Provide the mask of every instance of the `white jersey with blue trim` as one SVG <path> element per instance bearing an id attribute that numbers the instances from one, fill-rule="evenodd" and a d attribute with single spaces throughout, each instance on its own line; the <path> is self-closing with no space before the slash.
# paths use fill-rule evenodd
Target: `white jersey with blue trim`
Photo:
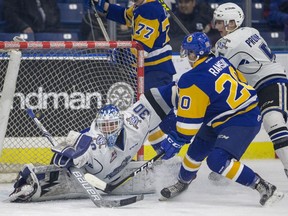
<path id="1" fill-rule="evenodd" d="M 263 84 L 272 80 L 273 79 L 283 78 L 286 79 L 286 73 L 284 67 L 280 64 L 276 62 L 275 55 L 271 51 L 265 40 L 261 36 L 258 30 L 248 27 L 242 27 L 230 33 L 224 37 L 218 40 L 215 46 L 215 56 L 224 56 L 231 62 L 234 67 L 244 74 L 249 84 L 256 89 Z"/>
<path id="2" fill-rule="evenodd" d="M 89 152 L 89 158 L 88 162 L 85 166 L 86 171 L 96 176 L 102 180 L 109 183 L 115 181 L 120 178 L 129 162 L 131 161 L 145 141 L 149 131 L 157 126 L 161 120 L 144 96 L 143 94 L 137 103 L 127 110 L 122 112 L 124 121 L 123 128 L 117 139 L 115 146 L 109 148 L 106 144 L 106 140 L 104 136 L 95 126 L 95 122 L 94 120 L 89 130 L 86 134 L 94 138 L 91 144 L 91 149 Z"/>

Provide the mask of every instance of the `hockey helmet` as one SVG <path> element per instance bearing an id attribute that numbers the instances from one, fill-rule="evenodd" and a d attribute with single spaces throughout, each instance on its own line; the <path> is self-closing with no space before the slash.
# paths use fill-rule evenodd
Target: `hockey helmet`
<path id="1" fill-rule="evenodd" d="M 210 54 L 212 46 L 208 37 L 205 33 L 201 32 L 197 32 L 186 36 L 185 36 L 184 40 L 183 40 L 180 52 L 180 55 L 182 58 L 188 56 L 190 52 L 191 54 L 192 52 L 199 58 L 203 57 L 201 56 L 206 56 L 209 54 Z"/>
<path id="2" fill-rule="evenodd" d="M 118 136 L 123 127 L 123 117 L 118 108 L 112 104 L 108 104 L 108 105 L 103 106 L 99 111 L 96 117 L 96 124 L 99 130 L 103 133 L 107 140 L 108 146 L 108 147 L 112 147 L 114 146 Z"/>
<path id="3" fill-rule="evenodd" d="M 236 27 L 235 29 L 239 28 L 243 22 L 245 16 L 244 15 L 243 11 L 237 4 L 233 3 L 226 3 L 219 5 L 215 10 L 213 16 L 213 24 L 215 25 L 216 20 L 220 20 L 224 21 L 224 25 L 228 27 L 229 21 L 234 20 L 236 25 Z"/>

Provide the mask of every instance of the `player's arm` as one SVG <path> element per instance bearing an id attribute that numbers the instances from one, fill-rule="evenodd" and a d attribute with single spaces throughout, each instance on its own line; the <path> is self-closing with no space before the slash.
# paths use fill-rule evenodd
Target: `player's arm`
<path id="1" fill-rule="evenodd" d="M 194 135 L 196 135 L 202 124 L 206 112 L 207 106 L 211 103 L 208 95 L 195 85 L 191 85 L 193 86 L 183 88 L 179 88 L 179 100 L 178 105 L 177 116 L 176 131 L 170 133 L 166 139 L 160 144 L 165 154 L 161 159 L 168 159 L 172 157 L 179 152 L 183 145 L 190 142 Z"/>
<path id="2" fill-rule="evenodd" d="M 237 69 L 238 69 L 239 65 L 245 62 L 245 58 L 242 55 L 246 52 L 243 52 L 242 45 L 242 38 L 240 38 L 244 36 L 239 36 L 239 38 L 234 39 L 236 38 L 231 39 L 230 37 L 226 37 L 219 39 L 215 46 L 216 47 L 215 54 L 216 56 L 220 56 L 225 58 L 229 60 L 232 65 Z"/>
<path id="3" fill-rule="evenodd" d="M 201 89 L 196 85 L 194 84 L 186 88 L 179 88 L 179 98 L 177 116 L 177 122 L 176 126 L 178 134 L 182 137 L 189 141 L 198 131 L 202 124 L 207 108 L 210 103 L 210 99 L 208 95 Z"/>
<path id="4" fill-rule="evenodd" d="M 170 84 L 156 88 L 152 88 L 146 92 L 144 94 L 147 101 L 148 101 L 152 108 L 155 113 L 162 119 L 164 119 L 169 112 L 173 109 L 176 109 L 177 107 L 178 96 L 177 87 L 175 83 L 175 82 L 170 83 Z"/>
<path id="5" fill-rule="evenodd" d="M 247 80 L 243 74 L 243 73 L 238 70 L 235 70 L 236 74 L 237 77 L 239 81 L 243 83 L 248 84 L 248 81 Z"/>
<path id="6" fill-rule="evenodd" d="M 106 14 L 106 18 L 119 23 L 126 25 L 126 24 L 129 26 L 127 22 L 126 13 L 126 9 L 125 8 L 115 4 L 111 4 L 106 0 L 93 0 L 95 8 L 98 11 Z M 132 11 L 132 7 L 128 10 Z M 93 8 L 93 5 L 92 6 Z"/>
<path id="7" fill-rule="evenodd" d="M 131 7 L 127 9 L 125 9 L 125 8 L 115 4 L 110 4 L 109 7 L 106 18 L 113 21 L 120 23 L 124 25 L 131 26 L 133 13 L 133 8 Z"/>
<path id="8" fill-rule="evenodd" d="M 148 130 L 150 131 L 156 128 L 169 113 L 174 110 L 177 103 L 177 88 L 174 81 L 168 85 L 156 88 L 152 88 L 140 96 L 139 100 L 131 107 L 126 111 L 134 115 L 138 115 L 141 121 L 146 121 L 148 126 Z"/>
<path id="9" fill-rule="evenodd" d="M 53 146 L 51 150 L 55 153 L 52 160 L 53 164 L 54 164 L 59 167 L 65 167 L 67 168 L 71 166 L 75 166 L 79 168 L 80 168 L 86 164 L 89 160 L 91 156 L 92 149 L 91 144 L 93 140 L 94 139 L 90 136 L 74 131 L 70 131 L 64 142 L 56 146 Z"/>

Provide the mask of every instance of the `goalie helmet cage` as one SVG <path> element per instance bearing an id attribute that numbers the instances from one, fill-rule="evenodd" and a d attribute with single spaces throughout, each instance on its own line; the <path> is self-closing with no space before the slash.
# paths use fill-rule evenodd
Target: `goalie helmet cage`
<path id="1" fill-rule="evenodd" d="M 0 120 L 7 118 L 7 124 L 0 124 L 0 130 L 5 132 L 0 144 L 2 149 L 0 159 L 0 173 L 16 173 L 22 168 L 23 164 L 30 163 L 37 165 L 49 164 L 52 156 L 49 143 L 28 116 L 26 112 L 26 107 L 43 114 L 43 123 L 59 143 L 63 140 L 70 130 L 80 131 L 89 127 L 96 115 L 98 109 L 106 103 L 112 103 L 124 110 L 133 104 L 144 90 L 144 50 L 139 43 L 132 41 L 98 41 L 64 42 L 60 41 L 36 42 L 0 42 L 0 91 L 1 95 L 0 104 Z M 10 87 L 14 84 L 8 76 L 7 70 L 11 65 L 15 67 L 17 79 L 15 93 L 10 94 L 11 105 L 6 103 L 10 96 L 4 93 L 5 85 Z M 18 63 L 12 59 L 13 52 L 20 52 L 21 61 L 19 66 L 14 66 Z M 138 154 L 138 160 L 143 160 L 143 147 Z"/>

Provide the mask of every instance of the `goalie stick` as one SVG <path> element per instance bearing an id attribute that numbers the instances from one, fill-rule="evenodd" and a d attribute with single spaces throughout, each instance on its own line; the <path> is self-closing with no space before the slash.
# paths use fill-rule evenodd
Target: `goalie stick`
<path id="1" fill-rule="evenodd" d="M 112 191 L 129 180 L 140 172 L 153 165 L 153 163 L 164 155 L 164 152 L 162 152 L 160 153 L 145 163 L 130 174 L 119 182 L 115 184 L 110 184 L 105 182 L 93 175 L 88 173 L 87 172 L 84 176 L 87 181 L 88 182 L 95 187 L 102 190 L 104 192 L 108 193 Z"/>
<path id="2" fill-rule="evenodd" d="M 190 33 L 187 29 L 178 18 L 172 11 L 169 7 L 165 2 L 164 0 L 158 0 L 159 2 L 162 6 L 170 15 L 182 30 L 186 35 L 189 35 Z"/>
<path id="3" fill-rule="evenodd" d="M 128 205 L 134 203 L 138 201 L 143 200 L 144 196 L 143 194 L 117 200 L 107 200 L 102 197 L 99 193 L 96 188 L 95 188 L 85 180 L 83 172 L 79 168 L 75 167 L 70 167 L 68 170 L 81 186 L 94 204 L 98 207 L 107 207 L 111 208 L 114 207 L 118 207 Z M 54 138 L 46 129 L 43 125 L 38 118 L 42 115 L 38 115 L 34 113 L 32 109 L 27 109 L 27 112 L 30 118 L 32 118 L 38 127 L 43 133 L 43 134 L 49 141 L 53 146 L 57 146 L 57 142 Z"/>

